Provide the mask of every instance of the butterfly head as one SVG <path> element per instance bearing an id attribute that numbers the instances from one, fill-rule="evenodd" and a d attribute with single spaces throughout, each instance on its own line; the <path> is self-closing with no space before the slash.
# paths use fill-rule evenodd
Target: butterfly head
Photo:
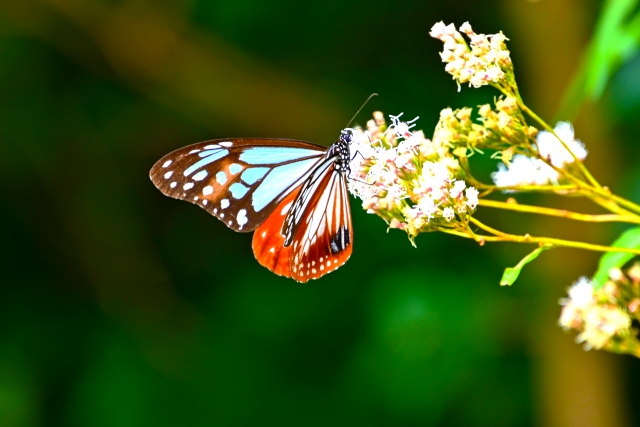
<path id="1" fill-rule="evenodd" d="M 348 145 L 351 141 L 353 137 L 353 129 L 351 128 L 346 128 L 341 131 L 340 140 L 340 142 L 344 143 Z"/>

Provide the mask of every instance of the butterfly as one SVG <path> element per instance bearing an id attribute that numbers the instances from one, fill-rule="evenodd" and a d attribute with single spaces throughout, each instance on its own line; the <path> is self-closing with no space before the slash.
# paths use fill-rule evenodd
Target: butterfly
<path id="1" fill-rule="evenodd" d="M 259 263 L 275 273 L 302 282 L 319 278 L 343 265 L 352 253 L 353 234 L 347 182 L 350 171 L 350 145 L 353 135 L 352 129 L 344 129 L 338 140 L 329 147 L 303 141 L 286 139 L 243 138 L 211 140 L 183 147 L 161 158 L 151 169 L 150 178 L 157 188 L 167 196 L 194 203 L 219 219 L 230 228 L 239 232 L 254 232 L 252 243 L 253 252 Z"/>

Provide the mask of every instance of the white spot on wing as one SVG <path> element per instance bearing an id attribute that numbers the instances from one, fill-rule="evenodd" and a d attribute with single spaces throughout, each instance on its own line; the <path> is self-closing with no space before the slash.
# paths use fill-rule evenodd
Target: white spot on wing
<path id="1" fill-rule="evenodd" d="M 220 146 L 229 147 L 233 145 L 233 143 L 228 141 L 223 142 L 219 143 Z"/>
<path id="2" fill-rule="evenodd" d="M 191 150 L 188 154 L 192 154 L 197 153 L 201 151 L 200 149 L 193 149 L 195 150 Z"/>
<path id="3" fill-rule="evenodd" d="M 235 175 L 236 174 L 243 170 L 243 168 L 240 164 L 234 163 L 229 166 L 229 171 L 230 173 Z"/>
<path id="4" fill-rule="evenodd" d="M 269 252 L 272 253 L 276 252 L 275 251 L 275 248 L 273 247 L 271 248 L 270 248 Z"/>
<path id="5" fill-rule="evenodd" d="M 205 170 L 201 170 L 192 177 L 193 180 L 196 181 L 201 181 L 208 176 L 208 172 Z"/>
<path id="6" fill-rule="evenodd" d="M 227 179 L 226 174 L 222 171 L 221 171 L 216 174 L 216 180 L 220 185 L 224 185 L 227 181 Z"/>
<path id="7" fill-rule="evenodd" d="M 246 216 L 246 211 L 245 209 L 241 209 L 238 213 L 236 217 L 236 219 L 238 223 L 241 227 L 248 222 L 248 218 Z"/>
<path id="8" fill-rule="evenodd" d="M 177 182 L 172 182 L 170 185 L 171 188 L 175 188 L 177 186 Z"/>
<path id="9" fill-rule="evenodd" d="M 281 215 L 286 215 L 289 211 L 293 202 L 289 202 L 289 203 L 285 205 L 281 211 Z"/>
<path id="10" fill-rule="evenodd" d="M 188 190 L 194 187 L 194 183 L 190 182 L 188 183 L 186 183 L 183 187 L 184 190 Z"/>
<path id="11" fill-rule="evenodd" d="M 213 193 L 213 187 L 209 185 L 203 188 L 203 195 L 209 195 Z"/>
<path id="12" fill-rule="evenodd" d="M 198 196 L 195 196 L 194 199 L 195 200 L 197 201 L 199 198 Z"/>
<path id="13" fill-rule="evenodd" d="M 211 144 L 206 146 L 205 145 L 204 149 L 207 150 L 220 148 L 220 146 L 215 144 Z"/>
<path id="14" fill-rule="evenodd" d="M 166 173 L 165 172 L 164 177 L 165 179 L 169 179 L 172 176 L 173 172 L 174 171 L 170 171 Z"/>
<path id="15" fill-rule="evenodd" d="M 267 234 L 266 231 L 264 231 L 261 236 L 264 238 L 266 235 Z"/>
<path id="16" fill-rule="evenodd" d="M 173 160 L 168 160 L 161 166 L 164 168 L 165 168 L 171 165 L 172 161 Z"/>
<path id="17" fill-rule="evenodd" d="M 221 202 L 221 207 L 222 209 L 226 209 L 230 204 L 229 200 L 227 199 L 222 199 Z"/>
<path id="18" fill-rule="evenodd" d="M 208 201 L 205 199 L 202 201 L 203 205 L 207 205 Z"/>

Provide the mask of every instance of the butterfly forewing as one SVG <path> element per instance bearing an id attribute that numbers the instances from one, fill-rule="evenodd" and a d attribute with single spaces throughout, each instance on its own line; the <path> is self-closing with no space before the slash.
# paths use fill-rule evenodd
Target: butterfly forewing
<path id="1" fill-rule="evenodd" d="M 324 156 L 326 147 L 302 141 L 281 139 L 247 139 L 239 139 L 206 141 L 179 149 L 163 157 L 151 169 L 150 176 L 154 184 L 166 195 L 196 204 L 217 217 L 233 230 L 246 232 L 251 231 L 261 225 L 284 199 L 307 178 Z"/>

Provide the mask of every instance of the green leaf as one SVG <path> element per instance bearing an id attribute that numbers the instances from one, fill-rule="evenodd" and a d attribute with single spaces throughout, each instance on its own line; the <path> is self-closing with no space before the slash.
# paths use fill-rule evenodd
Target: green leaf
<path id="1" fill-rule="evenodd" d="M 602 94 L 610 78 L 621 65 L 633 56 L 640 45 L 640 11 L 635 10 L 639 0 L 607 0 L 604 4 L 597 23 L 594 35 L 586 51 L 580 67 L 564 95 L 562 104 L 557 115 L 559 119 L 572 119 L 577 113 L 583 102 L 587 99 L 597 100 Z"/>
<path id="2" fill-rule="evenodd" d="M 593 280 L 593 285 L 596 290 L 601 288 L 607 281 L 609 277 L 609 271 L 613 268 L 620 268 L 635 256 L 634 254 L 617 252 L 607 252 L 600 258 L 598 269 L 595 274 Z M 640 249 L 640 227 L 636 227 L 626 231 L 617 239 L 612 244 L 613 247 L 619 247 L 636 249 Z"/>
<path id="3" fill-rule="evenodd" d="M 524 266 L 538 257 L 542 252 L 552 248 L 554 246 L 541 246 L 529 254 L 525 257 L 514 267 L 510 267 L 505 269 L 504 273 L 500 282 L 500 286 L 511 286 L 517 279 L 521 271 Z"/>

